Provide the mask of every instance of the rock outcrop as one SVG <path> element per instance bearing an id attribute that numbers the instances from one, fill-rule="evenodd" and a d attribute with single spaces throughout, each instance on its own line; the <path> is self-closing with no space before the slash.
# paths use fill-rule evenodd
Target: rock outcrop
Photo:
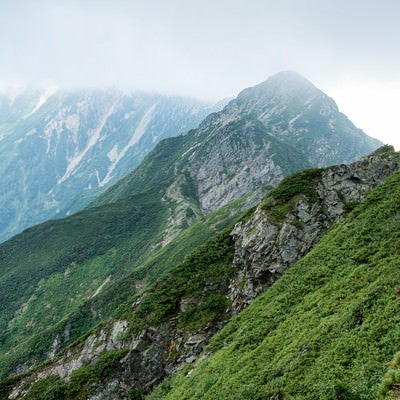
<path id="1" fill-rule="evenodd" d="M 203 349 L 213 335 L 219 331 L 226 324 L 222 318 L 194 332 L 178 327 L 178 318 L 173 318 L 154 327 L 147 327 L 135 335 L 129 334 L 128 321 L 114 321 L 113 326 L 107 326 L 88 336 L 82 343 L 63 352 L 62 356 L 31 374 L 27 374 L 13 389 L 7 398 L 12 399 L 19 399 L 25 396 L 36 382 L 53 377 L 57 377 L 69 382 L 75 373 L 90 365 L 94 365 L 102 354 L 120 351 L 121 356 L 113 371 L 107 376 L 92 383 L 88 400 L 127 399 L 129 392 L 133 390 L 142 393 L 148 393 L 166 377 L 197 360 Z M 182 299 L 181 303 L 184 309 L 197 304 L 195 300 Z"/>
<path id="2" fill-rule="evenodd" d="M 338 165 L 320 171 L 320 176 L 313 184 L 316 198 L 312 201 L 301 193 L 296 193 L 290 200 L 292 204 L 287 214 L 278 220 L 274 215 L 273 193 L 271 193 L 272 199 L 272 204 L 261 203 L 249 219 L 238 223 L 233 230 L 232 235 L 235 242 L 235 253 L 234 264 L 238 271 L 238 275 L 232 282 L 230 288 L 230 297 L 233 302 L 233 312 L 237 313 L 251 302 L 281 276 L 285 269 L 310 251 L 313 246 L 332 224 L 338 221 L 346 211 L 358 204 L 380 183 L 398 169 L 399 165 L 396 157 L 381 158 L 379 151 L 375 153 L 349 165 Z M 305 170 L 303 174 L 303 180 L 313 179 Z M 288 184 L 284 181 L 282 185 Z"/>

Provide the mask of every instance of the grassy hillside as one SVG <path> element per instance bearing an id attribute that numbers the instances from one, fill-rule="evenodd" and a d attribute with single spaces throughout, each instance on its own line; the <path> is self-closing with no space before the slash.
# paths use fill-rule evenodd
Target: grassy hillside
<path id="1" fill-rule="evenodd" d="M 168 216 L 168 204 L 160 202 L 157 193 L 149 192 L 117 203 L 110 206 L 95 208 L 79 213 L 69 218 L 48 222 L 27 230 L 0 246 L 0 293 L 1 315 L 0 319 L 1 367 L 7 358 L 14 358 L 13 354 L 24 341 L 61 321 L 70 313 L 75 310 L 86 300 L 96 295 L 110 280 L 114 281 L 130 271 L 141 262 L 155 244 L 161 241 L 160 233 Z M 6 353 L 13 348 L 12 353 Z M 104 309 L 103 314 L 108 314 Z"/>
<path id="2" fill-rule="evenodd" d="M 396 173 L 377 189 L 340 224 L 330 231 L 309 254 L 293 266 L 263 295 L 228 324 L 211 342 L 205 356 L 198 362 L 172 379 L 164 382 L 149 398 L 154 399 L 311 399 L 372 399 L 378 396 L 378 386 L 390 360 L 399 348 L 400 322 L 400 288 L 400 214 L 400 173 Z"/>
<path id="3" fill-rule="evenodd" d="M 180 263 L 168 273 L 164 274 L 151 289 L 144 294 L 138 307 L 132 313 L 132 301 L 127 302 L 113 313 L 116 318 L 123 318 L 129 321 L 129 329 L 124 335 L 136 333 L 145 328 L 157 325 L 172 318 L 176 318 L 178 322 L 178 327 L 193 332 L 205 326 L 214 320 L 219 320 L 224 317 L 225 310 L 229 305 L 229 301 L 224 294 L 226 290 L 230 279 L 234 273 L 232 262 L 234 252 L 232 239 L 229 234 L 231 227 L 215 235 L 202 246 L 198 243 L 195 249 Z M 96 392 L 96 388 L 104 381 L 122 373 L 120 361 L 129 351 L 127 348 L 118 350 L 104 351 L 93 363 L 84 365 L 80 368 L 72 372 L 70 381 L 66 382 L 55 376 L 50 376 L 33 384 L 29 392 L 24 398 L 32 400 L 63 400 L 74 400 L 87 398 Z M 7 399 L 13 384 L 25 375 L 21 375 L 4 380 L 0 384 L 0 399 Z M 202 299 L 194 308 L 181 312 L 179 305 L 182 297 L 195 296 Z M 84 341 L 80 339 L 72 348 L 74 353 L 79 352 L 85 346 Z M 129 396 L 137 395 L 136 399 L 142 399 L 142 391 L 129 391 Z M 68 351 L 60 353 L 60 358 L 67 359 Z"/>
<path id="4" fill-rule="evenodd" d="M 193 249 L 203 243 L 214 234 L 233 223 L 241 213 L 245 197 L 199 220 L 185 230 L 166 246 L 158 249 L 154 246 L 161 241 L 161 233 L 168 216 L 168 203 L 160 201 L 159 193 L 153 191 L 105 206 L 89 209 L 63 220 L 50 221 L 26 231 L 0 246 L 1 261 L 0 290 L 1 318 L 0 377 L 22 365 L 27 367 L 45 359 L 51 350 L 57 351 L 70 344 L 105 319 L 112 315 L 117 307 L 156 279 Z M 53 342 L 58 336 L 58 344 L 52 349 Z"/>

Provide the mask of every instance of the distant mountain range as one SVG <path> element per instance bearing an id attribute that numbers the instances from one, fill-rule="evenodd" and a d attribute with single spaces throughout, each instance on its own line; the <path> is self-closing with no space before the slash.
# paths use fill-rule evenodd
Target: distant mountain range
<path id="1" fill-rule="evenodd" d="M 304 305 L 304 321 L 313 316 L 309 312 L 319 300 L 301 303 L 309 284 L 325 283 L 315 267 L 282 284 L 293 295 L 289 300 L 278 289 L 275 315 L 267 303 L 255 311 L 252 302 L 267 289 L 279 283 L 282 273 L 309 252 L 331 227 L 348 216 L 355 237 L 365 228 L 370 241 L 375 239 L 365 225 L 373 217 L 370 210 L 351 212 L 386 179 L 392 179 L 386 194 L 379 192 L 366 203 L 384 208 L 399 167 L 398 154 L 385 147 L 353 164 L 343 165 L 374 151 L 382 143 L 367 136 L 338 111 L 336 104 L 307 80 L 293 72 L 283 72 L 254 87 L 246 89 L 220 111 L 211 113 L 197 127 L 182 135 L 161 140 L 135 169 L 105 191 L 84 210 L 65 218 L 46 222 L 28 229 L 0 245 L 0 377 L 23 373 L 0 382 L 0 398 L 29 399 L 141 399 L 155 389 L 164 378 L 177 371 L 183 371 L 176 381 L 166 381 L 154 393 L 155 398 L 214 398 L 234 398 L 234 391 L 239 399 L 284 398 L 286 392 L 279 386 L 250 381 L 246 387 L 240 380 L 231 385 L 229 376 L 218 384 L 210 371 L 206 377 L 196 367 L 201 351 L 202 368 L 220 370 L 219 360 L 228 356 L 232 372 L 238 359 L 248 371 L 253 367 L 242 358 L 271 332 L 270 341 L 274 343 L 274 331 L 286 338 L 284 328 L 278 331 L 281 318 L 287 315 L 290 332 L 295 336 L 296 304 Z M 303 375 L 301 356 L 277 371 L 263 359 L 258 369 L 278 378 L 295 369 L 294 376 Z M 347 256 L 329 247 L 330 240 L 352 247 L 338 233 L 338 239 L 332 236 L 317 258 L 329 253 L 331 269 Z M 310 354 L 305 341 L 293 336 L 295 354 Z M 358 242 L 361 249 L 359 263 L 369 262 L 368 249 Z M 256 327 L 248 321 L 242 327 L 240 316 L 244 308 L 249 320 L 255 315 Z M 212 336 L 226 326 L 220 337 L 228 337 L 232 342 L 216 339 L 206 348 Z M 182 382 L 193 373 L 189 388 Z M 345 395 L 353 392 L 346 379 Z M 352 329 L 357 326 L 357 312 L 355 308 Z M 264 312 L 271 316 L 271 324 L 263 318 Z M 278 344 L 267 354 L 278 354 Z M 59 184 L 67 181 L 65 169 Z M 239 318 L 227 323 L 233 314 L 239 314 Z M 111 169 L 102 170 L 102 180 Z M 245 352 L 235 354 L 235 349 L 245 348 Z M 232 343 L 228 354 L 222 350 Z M 360 212 L 361 219 L 351 224 Z M 340 165 L 328 168 L 319 168 L 332 164 Z M 68 171 L 75 171 L 73 161 Z M 384 240 L 384 232 L 376 241 Z M 323 268 L 323 260 L 315 264 Z M 221 384 L 221 396 L 216 392 Z M 263 378 L 253 371 L 258 380 Z"/>
<path id="2" fill-rule="evenodd" d="M 139 93 L 127 94 L 114 90 L 65 91 L 61 90 L 25 90 L 13 95 L 0 95 L 0 150 L 2 157 L 0 164 L 0 242 L 28 227 L 51 218 L 62 217 L 81 209 L 113 183 L 133 169 L 158 142 L 167 137 L 179 135 L 196 126 L 208 114 L 222 105 L 214 107 L 196 100 Z"/>

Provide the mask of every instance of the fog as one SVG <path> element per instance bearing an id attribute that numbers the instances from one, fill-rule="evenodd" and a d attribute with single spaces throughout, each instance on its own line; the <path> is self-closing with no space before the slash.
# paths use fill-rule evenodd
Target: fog
<path id="1" fill-rule="evenodd" d="M 400 148 L 400 141 L 397 129 L 396 107 L 400 102 L 400 25 L 398 19 L 400 12 L 400 1 L 288 0 L 275 1 L 261 0 L 167 0 L 79 0 L 0 0 L 0 86 L 9 86 L 18 84 L 53 85 L 64 87 L 116 87 L 127 90 L 141 90 L 189 96 L 214 101 L 237 94 L 241 89 L 259 83 L 280 70 L 296 70 L 336 100 L 340 108 L 359 127 L 369 134 Z"/>

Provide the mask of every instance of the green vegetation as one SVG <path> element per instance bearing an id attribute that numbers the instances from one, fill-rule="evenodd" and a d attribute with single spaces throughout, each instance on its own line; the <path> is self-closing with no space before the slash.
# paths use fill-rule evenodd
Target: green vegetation
<path id="1" fill-rule="evenodd" d="M 32 387 L 29 392 L 25 397 L 25 399 L 30 400 L 62 400 L 67 399 L 68 385 L 62 380 L 57 376 L 50 376 L 35 383 Z"/>
<path id="2" fill-rule="evenodd" d="M 0 284 L 4 291 L 0 294 L 2 311 L 0 320 L 4 329 L 0 333 L 3 341 L 0 352 L 0 377 L 24 363 L 28 367 L 43 361 L 51 348 L 54 340 L 58 336 L 59 349 L 66 347 L 88 333 L 98 324 L 117 312 L 118 307 L 137 294 L 137 287 L 148 287 L 170 268 L 174 266 L 195 248 L 204 243 L 213 235 L 235 222 L 238 218 L 246 198 L 240 199 L 193 223 L 166 246 L 156 251 L 152 247 L 162 239 L 157 235 L 168 215 L 166 202 L 160 202 L 156 192 L 149 192 L 104 206 L 88 209 L 70 218 L 45 223 L 29 230 L 0 246 L 3 257 Z M 9 285 L 14 285 L 14 293 L 5 289 Z M 32 265 L 40 267 L 32 275 Z M 97 295 L 93 295 L 104 283 L 104 286 Z M 15 266 L 15 273 L 10 273 Z M 18 262 L 17 268 L 13 262 Z"/>
<path id="3" fill-rule="evenodd" d="M 379 386 L 378 384 L 378 395 L 379 399 L 388 399 L 392 400 L 399 399 L 400 397 L 400 352 L 397 352 L 389 364 L 389 369 L 385 374 Z"/>
<path id="4" fill-rule="evenodd" d="M 400 173 L 396 173 L 370 195 L 346 220 L 332 229 L 309 254 L 293 266 L 266 292 L 215 336 L 206 351 L 212 355 L 199 361 L 189 376 L 183 373 L 163 383 L 149 398 L 154 399 L 287 399 L 372 399 L 378 396 L 378 385 L 389 361 L 398 348 L 398 339 L 400 332 L 399 260 L 400 238 Z M 390 378 L 385 384 L 388 389 L 397 381 Z"/>
<path id="5" fill-rule="evenodd" d="M 213 320 L 218 316 L 220 316 L 230 307 L 231 303 L 229 299 L 224 295 L 211 293 L 203 296 L 200 303 L 196 306 L 181 314 L 179 319 L 180 321 L 178 326 L 194 332 L 207 325 L 207 323 Z M 227 287 L 228 280 L 225 279 L 224 286 L 222 284 L 220 288 Z M 227 258 L 227 265 L 232 264 L 232 259 Z"/>
<path id="6" fill-rule="evenodd" d="M 128 393 L 128 399 L 131 400 L 144 400 L 145 396 L 143 392 L 138 390 L 133 390 Z"/>
<path id="7" fill-rule="evenodd" d="M 130 306 L 122 307 L 118 312 L 118 317 L 131 321 L 130 325 L 137 333 L 148 326 L 155 326 L 168 319 L 179 314 L 179 325 L 193 331 L 198 329 L 224 311 L 229 305 L 228 299 L 223 295 L 227 288 L 228 283 L 233 274 L 234 270 L 232 263 L 234 251 L 228 229 L 218 234 L 202 246 L 195 250 L 179 265 L 170 272 L 158 280 L 151 290 L 146 293 L 133 313 Z M 199 298 L 199 304 L 183 313 L 179 312 L 180 300 L 186 297 Z M 206 286 L 213 288 L 209 293 L 205 290 Z"/>
<path id="8" fill-rule="evenodd" d="M 273 197 L 279 205 L 289 202 L 295 195 L 304 195 L 309 202 L 315 202 L 318 198 L 318 194 L 315 186 L 320 182 L 323 169 L 315 168 L 295 173 L 283 179 L 279 185 L 269 193 L 269 196 Z"/>
<path id="9" fill-rule="evenodd" d="M 391 145 L 385 145 L 380 147 L 373 153 L 378 155 L 382 158 L 387 158 L 391 156 L 395 156 L 400 162 L 400 152 L 395 152 L 395 150 L 393 146 Z"/>
<path id="10" fill-rule="evenodd" d="M 295 173 L 284 178 L 280 184 L 266 195 L 262 201 L 262 206 L 275 221 L 279 223 L 282 222 L 289 212 L 294 206 L 300 196 L 306 199 L 310 203 L 317 202 L 318 198 L 317 186 L 321 179 L 323 169 L 318 168 L 314 168 Z"/>
<path id="11" fill-rule="evenodd" d="M 38 226 L 27 230 L 0 246 L 1 271 L 0 276 L 0 304 L 1 309 L 0 324 L 0 376 L 28 357 L 32 363 L 42 360 L 45 353 L 49 351 L 56 334 L 60 333 L 61 337 L 68 320 L 75 321 L 68 336 L 64 338 L 63 346 L 73 341 L 104 318 L 109 317 L 120 302 L 127 299 L 135 290 L 133 281 L 128 279 L 120 285 L 120 290 L 111 295 L 106 289 L 109 281 L 117 281 L 133 270 L 154 251 L 154 246 L 162 241 L 161 233 L 169 214 L 167 202 L 161 202 L 157 192 L 149 192 L 122 200 L 107 206 L 91 208 L 66 219 L 47 222 Z M 86 321 L 87 315 L 92 315 L 91 321 Z M 52 329 L 54 336 L 50 334 Z"/>
<path id="12" fill-rule="evenodd" d="M 57 376 L 52 375 L 42 380 L 35 382 L 30 389 L 28 393 L 24 398 L 27 400 L 82 400 L 87 399 L 87 396 L 93 393 L 98 383 L 107 376 L 111 376 L 117 368 L 121 359 L 126 355 L 127 350 L 104 351 L 101 355 L 93 364 L 84 366 L 72 372 L 69 382 L 63 380 Z"/>

